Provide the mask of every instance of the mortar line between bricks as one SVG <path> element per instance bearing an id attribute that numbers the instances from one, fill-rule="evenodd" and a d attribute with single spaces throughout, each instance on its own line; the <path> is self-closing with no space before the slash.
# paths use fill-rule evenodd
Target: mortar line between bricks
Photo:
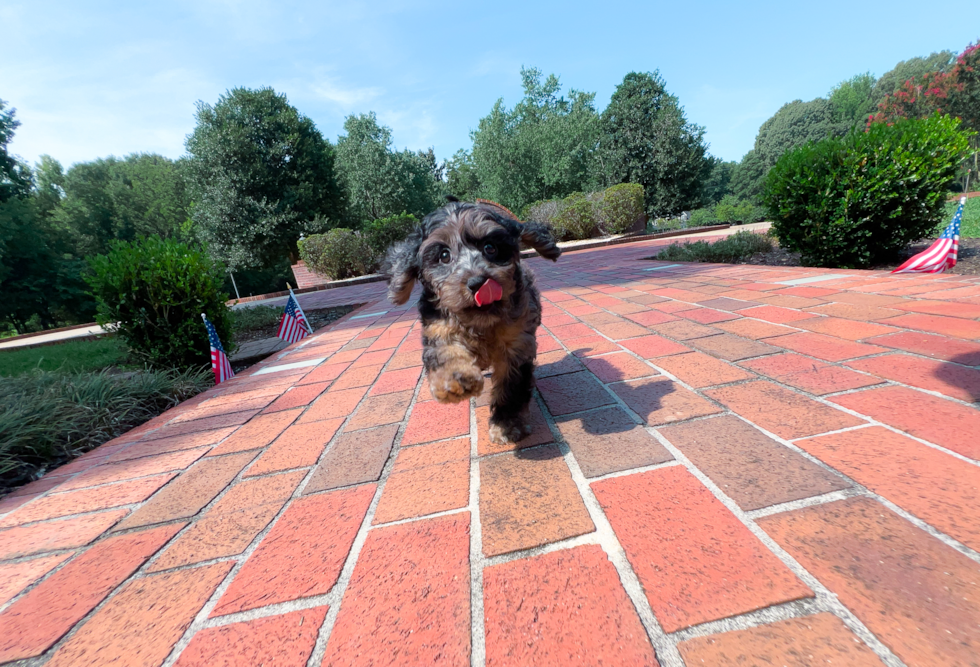
<path id="1" fill-rule="evenodd" d="M 615 478 L 622 477 L 634 474 L 649 472 L 665 468 L 675 467 L 681 464 L 674 460 L 661 463 L 636 467 L 612 472 L 592 477 L 587 477 L 590 484 Z"/>
<path id="2" fill-rule="evenodd" d="M 753 510 L 745 510 L 746 515 L 754 520 L 771 515 L 821 505 L 860 496 L 867 497 L 873 500 L 874 496 L 862 488 L 852 487 L 805 498 L 775 504 Z"/>
<path id="3" fill-rule="evenodd" d="M 243 552 L 232 558 L 235 564 L 213 593 L 209 599 L 195 617 L 182 636 L 175 644 L 166 660 L 162 663 L 161 667 L 172 667 L 183 651 L 197 633 L 206 626 L 210 613 L 227 590 L 244 565 L 279 521 L 293 504 L 304 495 L 303 493 L 324 458 L 333 449 L 356 410 L 368 399 L 369 388 L 356 407 L 344 419 L 319 455 L 315 464 L 311 467 L 290 496 L 270 522 L 253 539 Z M 362 523 L 355 538 L 355 544 L 366 530 L 365 525 L 370 526 L 369 522 L 373 515 L 373 510 L 379 500 L 382 484 L 378 485 L 365 519 L 368 524 Z M 229 488 L 237 482 L 258 460 L 258 455 L 237 475 L 235 480 L 228 484 L 222 494 L 227 493 Z M 340 597 L 336 603 L 331 605 L 320 631 L 321 636 L 324 628 L 332 613 L 334 620 L 339 609 Z M 353 546 L 341 572 L 342 577 L 346 571 L 348 581 L 350 573 L 345 570 L 349 564 L 353 570 L 353 563 L 349 561 L 354 553 Z M 399 440 L 407 422 L 407 414 L 396 433 L 396 440 Z M 297 422 L 313 404 L 312 400 L 297 416 L 293 423 Z M 390 359 L 383 366 L 379 374 L 388 366 Z M 416 396 L 421 382 L 421 376 L 415 391 Z M 346 580 L 339 594 L 341 597 L 346 585 Z M 331 593 L 341 584 L 339 577 L 338 581 Z M 297 601 L 296 600 L 285 602 L 287 606 Z M 263 452 L 268 450 L 270 444 L 263 448 Z M 319 635 L 316 647 L 320 646 Z M 318 368 L 319 364 L 310 369 Z M 328 387 L 333 385 L 334 379 Z M 319 395 L 326 394 L 326 390 Z M 217 497 L 212 503 L 217 501 Z"/>
<path id="4" fill-rule="evenodd" d="M 838 600 L 836 596 L 773 539 L 708 477 L 695 466 L 682 452 L 654 428 L 648 429 L 669 452 L 687 468 L 688 472 L 701 482 L 708 491 L 724 506 L 772 553 L 797 577 L 813 591 L 818 602 L 824 604 L 826 609 L 842 619 L 847 626 L 889 667 L 905 667 L 903 663 L 849 609 Z M 743 622 L 732 622 L 732 629 L 747 629 Z"/>
<path id="5" fill-rule="evenodd" d="M 20 599 L 24 597 L 31 591 L 39 586 L 44 581 L 52 576 L 78 558 L 84 551 L 75 549 L 72 555 L 33 582 L 5 603 L 0 605 L 0 615 L 8 609 Z M 23 558 L 23 559 L 3 561 L 4 565 L 20 562 L 24 562 L 31 559 Z M 64 550 L 60 553 L 71 553 L 72 550 Z"/>
<path id="6" fill-rule="evenodd" d="M 747 629 L 786 620 L 802 618 L 819 613 L 832 613 L 816 598 L 803 598 L 712 621 L 705 622 L 678 630 L 667 635 L 669 639 L 677 644 L 698 637 Z"/>
<path id="7" fill-rule="evenodd" d="M 412 414 L 417 404 L 418 396 L 425 381 L 424 370 L 420 375 L 404 418 L 398 425 L 392 449 L 377 482 L 377 488 L 360 527 L 352 543 L 350 550 L 331 593 L 337 593 L 337 604 L 331 605 L 319 629 L 316 642 L 307 663 L 307 667 L 319 667 L 323 661 L 332 631 L 341 610 L 343 599 L 357 563 L 360 553 L 369 534 L 373 528 L 372 523 L 380 500 L 401 446 L 401 442 Z M 363 400 L 367 399 L 371 389 L 367 389 Z M 384 366 L 381 372 L 388 366 L 390 360 Z M 349 420 L 356 410 L 348 416 Z"/>
<path id="8" fill-rule="evenodd" d="M 479 429 L 480 425 L 477 419 L 475 401 L 469 399 L 470 447 L 469 491 L 468 506 L 470 514 L 470 601 L 471 631 L 470 667 L 486 667 L 486 637 L 483 574 L 486 563 L 482 549 L 482 518 L 479 504 L 480 484 Z"/>
<path id="9" fill-rule="evenodd" d="M 524 549 L 517 550 L 484 558 L 484 567 L 492 567 L 523 559 L 531 558 L 559 551 L 566 550 L 585 545 L 597 545 L 601 546 L 599 538 L 595 531 L 588 533 Z M 558 447 L 558 443 L 550 443 L 551 448 Z"/>
<path id="10" fill-rule="evenodd" d="M 595 528 L 594 532 L 595 538 L 616 570 L 619 580 L 632 604 L 654 650 L 661 667 L 685 667 L 677 648 L 668 638 L 656 617 L 637 576 L 628 560 L 626 553 L 618 539 L 612 526 L 602 509 L 569 446 L 561 436 L 554 418 L 544 403 L 540 394 L 537 398 L 540 409 L 549 427 L 556 438 L 556 442 Z"/>

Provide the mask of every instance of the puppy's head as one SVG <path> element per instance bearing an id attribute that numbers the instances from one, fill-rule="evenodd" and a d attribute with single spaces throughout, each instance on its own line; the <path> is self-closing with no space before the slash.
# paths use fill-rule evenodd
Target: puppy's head
<path id="1" fill-rule="evenodd" d="M 494 314 L 520 287 L 520 247 L 522 243 L 535 249 L 542 256 L 556 261 L 561 252 L 547 226 L 530 222 L 522 224 L 506 215 L 497 207 L 481 204 L 462 203 L 454 201 L 426 217 L 418 228 L 404 241 L 391 248 L 385 261 L 385 270 L 391 277 L 388 294 L 392 302 L 400 304 L 408 300 L 416 280 L 420 280 L 434 298 L 436 306 L 445 311 L 469 315 Z M 495 282 L 499 289 L 489 290 L 488 281 Z M 487 293 L 497 298 L 488 304 Z"/>

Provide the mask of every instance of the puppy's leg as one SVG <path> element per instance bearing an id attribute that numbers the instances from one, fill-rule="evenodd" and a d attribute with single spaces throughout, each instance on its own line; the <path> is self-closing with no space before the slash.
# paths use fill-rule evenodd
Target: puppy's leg
<path id="1" fill-rule="evenodd" d="M 531 432 L 529 417 L 529 404 L 534 386 L 533 361 L 529 359 L 518 358 L 509 360 L 509 364 L 501 364 L 502 368 L 494 367 L 494 377 L 489 434 L 491 442 L 498 444 L 515 443 Z"/>
<path id="2" fill-rule="evenodd" d="M 459 342 L 454 341 L 449 327 L 444 321 L 426 325 L 423 329 L 423 361 L 428 373 L 430 389 L 434 398 L 445 403 L 456 403 L 482 393 L 484 386 L 483 374 L 473 354 Z"/>

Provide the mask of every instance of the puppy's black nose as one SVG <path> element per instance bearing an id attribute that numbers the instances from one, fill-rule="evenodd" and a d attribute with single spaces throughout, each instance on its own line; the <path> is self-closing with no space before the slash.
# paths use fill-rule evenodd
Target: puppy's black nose
<path id="1" fill-rule="evenodd" d="M 473 293 L 476 293 L 485 282 L 488 279 L 484 276 L 474 276 L 467 280 L 467 285 Z"/>

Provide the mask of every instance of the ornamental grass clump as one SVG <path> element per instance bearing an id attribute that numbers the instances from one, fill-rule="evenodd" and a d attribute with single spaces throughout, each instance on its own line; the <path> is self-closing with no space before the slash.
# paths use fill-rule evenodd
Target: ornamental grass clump
<path id="1" fill-rule="evenodd" d="M 772 228 L 784 249 L 800 252 L 803 265 L 842 268 L 861 268 L 894 260 L 908 245 L 927 236 L 939 223 L 949 188 L 968 147 L 969 135 L 960 130 L 960 120 L 938 114 L 922 119 L 899 120 L 893 124 L 874 123 L 866 131 L 852 130 L 847 136 L 811 143 L 783 155 L 767 176 L 762 199 L 773 222 Z"/>
<path id="2" fill-rule="evenodd" d="M 773 249 L 772 240 L 766 236 L 743 230 L 713 243 L 702 241 L 682 244 L 673 244 L 660 251 L 656 257 L 657 260 L 720 263 L 734 263 L 758 253 L 766 253 Z"/>
<path id="3" fill-rule="evenodd" d="M 38 371 L 14 377 L 0 377 L 0 495 L 7 488 L 30 481 L 52 467 L 59 465 L 120 435 L 211 386 L 212 378 L 209 368 L 184 370 L 146 370 L 130 372 L 114 372 L 109 369 L 97 372 L 73 373 Z"/>

